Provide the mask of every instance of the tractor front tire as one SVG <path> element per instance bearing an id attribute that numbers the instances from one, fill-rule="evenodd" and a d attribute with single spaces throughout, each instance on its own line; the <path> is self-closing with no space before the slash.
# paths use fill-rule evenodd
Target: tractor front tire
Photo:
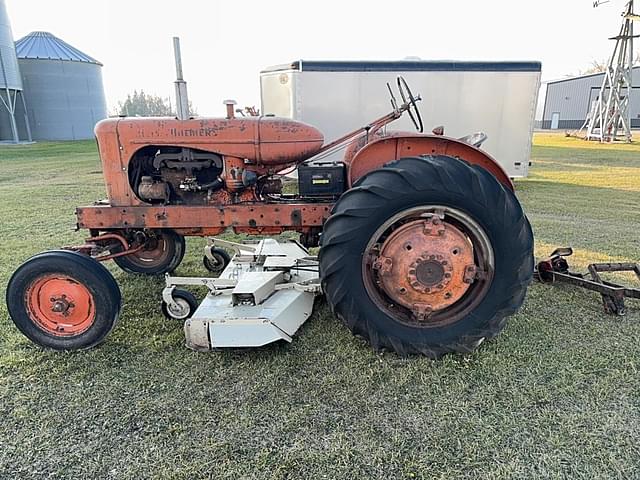
<path id="1" fill-rule="evenodd" d="M 507 317 L 517 311 L 523 302 L 533 269 L 533 237 L 530 225 L 515 195 L 485 169 L 455 158 L 441 155 L 400 159 L 365 175 L 339 199 L 324 227 L 319 257 L 322 286 L 331 309 L 353 333 L 366 339 L 376 351 L 392 350 L 401 355 L 420 354 L 436 359 L 450 352 L 471 352 L 484 341 L 497 335 L 505 326 Z"/>
<path id="2" fill-rule="evenodd" d="M 25 336 L 38 345 L 56 350 L 79 350 L 94 347 L 103 341 L 117 323 L 121 306 L 121 292 L 114 278 L 104 266 L 90 257 L 74 252 L 61 250 L 44 252 L 29 259 L 16 270 L 7 285 L 6 298 L 9 314 L 16 326 Z"/>

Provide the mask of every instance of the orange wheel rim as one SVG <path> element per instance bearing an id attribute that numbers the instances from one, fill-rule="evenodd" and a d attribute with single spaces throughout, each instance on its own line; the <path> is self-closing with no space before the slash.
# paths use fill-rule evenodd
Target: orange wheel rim
<path id="1" fill-rule="evenodd" d="M 378 262 L 388 261 L 391 268 L 379 263 L 381 286 L 390 298 L 407 308 L 415 310 L 421 307 L 428 313 L 442 310 L 458 302 L 469 289 L 471 282 L 466 280 L 467 272 L 475 273 L 473 245 L 456 226 L 432 218 L 413 220 L 394 231 L 381 246 Z"/>
<path id="2" fill-rule="evenodd" d="M 96 314 L 94 297 L 88 289 L 72 277 L 60 274 L 51 274 L 35 280 L 29 287 L 25 296 L 25 301 L 30 318 L 44 331 L 53 335 L 63 337 L 80 335 L 89 329 L 94 323 Z"/>
<path id="3" fill-rule="evenodd" d="M 397 214 L 382 224 L 372 236 L 366 248 L 363 258 L 363 277 L 365 289 L 373 302 L 389 316 L 406 325 L 430 328 L 452 324 L 469 314 L 482 302 L 492 283 L 495 263 L 491 243 L 481 226 L 471 217 L 464 212 L 450 207 L 437 205 L 410 208 Z"/>
<path id="4" fill-rule="evenodd" d="M 144 249 L 134 254 L 127 256 L 129 260 L 137 264 L 147 266 L 153 266 L 164 263 L 170 255 L 169 246 L 167 240 L 162 236 L 159 237 L 152 240 L 150 247 Z"/>

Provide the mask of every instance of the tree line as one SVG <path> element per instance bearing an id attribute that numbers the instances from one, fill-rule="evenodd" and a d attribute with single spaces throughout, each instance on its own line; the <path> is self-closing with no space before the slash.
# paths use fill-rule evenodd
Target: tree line
<path id="1" fill-rule="evenodd" d="M 137 89 L 133 94 L 129 94 L 125 100 L 118 102 L 117 114 L 123 116 L 138 116 L 142 117 L 157 116 L 176 116 L 176 108 L 172 103 L 170 98 L 165 98 L 157 95 L 145 93 L 142 89 L 138 93 Z M 189 110 L 190 114 L 196 116 L 198 112 L 190 100 L 189 102 Z"/>

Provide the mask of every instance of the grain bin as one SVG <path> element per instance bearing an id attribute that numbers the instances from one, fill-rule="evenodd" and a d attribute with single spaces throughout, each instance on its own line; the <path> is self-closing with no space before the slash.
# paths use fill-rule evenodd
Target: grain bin
<path id="1" fill-rule="evenodd" d="M 93 128 L 97 122 L 107 117 L 105 97 L 102 76 L 102 64 L 96 60 L 48 32 L 33 32 L 16 42 L 16 51 L 26 99 L 28 116 L 34 140 L 76 140 L 93 138 Z"/>

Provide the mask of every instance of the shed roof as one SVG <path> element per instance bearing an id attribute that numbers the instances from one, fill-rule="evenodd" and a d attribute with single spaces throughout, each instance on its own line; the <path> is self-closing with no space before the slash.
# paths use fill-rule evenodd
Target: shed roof
<path id="1" fill-rule="evenodd" d="M 542 82 L 545 84 L 555 84 L 577 80 L 588 78 L 592 77 L 603 76 L 605 72 L 598 72 L 592 73 L 573 76 L 568 76 L 564 78 L 556 79 Z M 633 65 L 633 71 L 640 69 L 640 65 Z"/>
<path id="2" fill-rule="evenodd" d="M 99 61 L 84 53 L 48 32 L 39 31 L 35 31 L 16 41 L 16 51 L 18 59 L 43 59 L 69 61 L 88 63 L 102 65 Z"/>

